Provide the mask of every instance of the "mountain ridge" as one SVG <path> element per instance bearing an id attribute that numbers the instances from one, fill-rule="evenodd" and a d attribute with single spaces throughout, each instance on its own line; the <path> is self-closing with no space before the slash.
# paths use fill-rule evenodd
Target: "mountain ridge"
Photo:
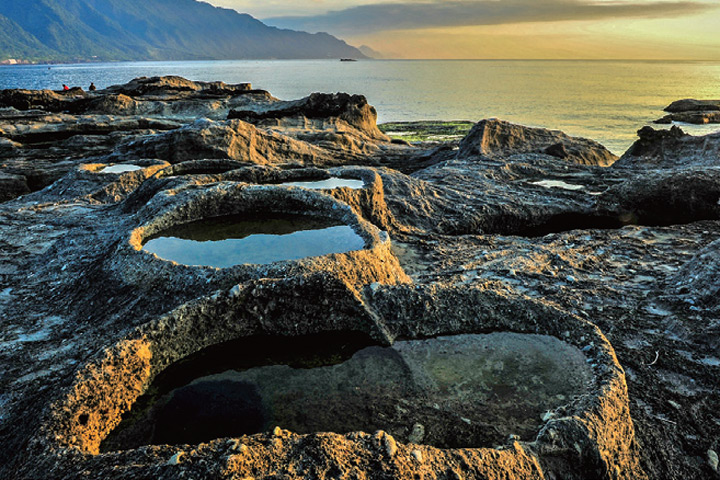
<path id="1" fill-rule="evenodd" d="M 194 0 L 147 0 L 140 2 L 129 0 L 4 0 L 0 4 L 0 60 L 17 59 L 28 61 L 107 61 L 130 60 L 218 60 L 275 58 L 282 59 L 366 57 L 360 50 L 326 33 L 309 33 L 271 27 L 249 15 Z"/>

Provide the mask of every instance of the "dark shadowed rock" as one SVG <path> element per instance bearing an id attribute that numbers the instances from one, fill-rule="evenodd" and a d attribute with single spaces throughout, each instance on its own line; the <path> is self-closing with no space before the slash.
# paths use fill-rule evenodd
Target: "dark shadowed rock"
<path id="1" fill-rule="evenodd" d="M 30 190 L 27 184 L 27 179 L 23 176 L 0 172 L 0 203 L 30 192 Z"/>
<path id="2" fill-rule="evenodd" d="M 11 124 L 0 123 L 0 135 L 14 141 L 25 145 L 42 144 L 49 144 L 79 136 L 108 135 L 113 133 L 155 130 L 170 130 L 179 128 L 181 124 L 168 119 L 133 116 L 115 116 L 105 115 L 83 116 L 59 115 L 44 117 L 43 121 Z"/>
<path id="3" fill-rule="evenodd" d="M 139 102 L 124 94 L 108 94 L 110 95 L 94 96 L 73 102 L 72 104 L 67 106 L 68 110 L 72 113 L 93 113 L 109 115 L 137 115 L 142 113 L 139 107 Z"/>
<path id="4" fill-rule="evenodd" d="M 613 167 L 633 167 L 670 168 L 696 166 L 720 166 L 720 133 L 711 134 L 703 136 L 692 136 L 685 133 L 681 128 L 674 126 L 668 130 L 657 130 L 647 126 L 638 131 L 639 138 L 618 161 Z"/>
<path id="5" fill-rule="evenodd" d="M 616 215 L 626 216 L 629 222 L 646 225 L 668 225 L 688 223 L 703 220 L 720 219 L 720 168 L 688 168 L 655 170 L 638 175 L 620 184 L 611 187 L 598 198 L 601 210 L 616 212 Z"/>
<path id="6" fill-rule="evenodd" d="M 544 152 L 552 156 L 563 159 L 566 158 L 571 154 L 567 151 L 562 143 L 558 143 L 550 146 L 545 149 Z"/>
<path id="7" fill-rule="evenodd" d="M 701 125 L 715 123 L 720 123 L 720 111 L 689 111 L 691 112 L 672 113 L 652 122 L 656 124 L 670 124 L 673 122 L 680 122 Z"/>
<path id="8" fill-rule="evenodd" d="M 275 120 L 288 118 L 329 119 L 337 119 L 342 121 L 373 138 L 390 141 L 377 127 L 377 113 L 374 107 L 368 104 L 366 98 L 361 95 L 352 95 L 345 93 L 326 94 L 322 93 L 314 93 L 309 96 L 295 101 L 279 102 L 257 109 L 232 110 L 227 118 L 235 118 L 254 123 L 261 123 L 266 120 Z"/>
<path id="9" fill-rule="evenodd" d="M 160 95 L 175 94 L 183 92 L 202 92 L 218 94 L 236 94 L 250 91 L 252 88 L 250 83 L 232 84 L 226 84 L 223 82 L 199 82 L 188 80 L 184 78 L 176 76 L 164 76 L 162 77 L 140 77 L 131 81 L 126 84 L 111 86 L 106 89 L 109 92 L 131 96 L 156 95 Z"/>
<path id="10" fill-rule="evenodd" d="M 496 119 L 481 120 L 461 142 L 458 154 L 459 158 L 479 155 L 493 158 L 532 153 L 545 153 L 571 162 L 586 165 L 609 166 L 618 158 L 600 144 L 591 140 L 577 137 L 571 137 L 561 132 L 539 128 L 527 127 Z"/>
<path id="11" fill-rule="evenodd" d="M 657 124 L 668 124 L 674 122 L 680 122 L 694 124 L 699 124 L 720 123 L 720 100 L 704 100 L 684 99 L 673 102 L 663 110 L 671 113 L 653 122 Z"/>
<path id="12" fill-rule="evenodd" d="M 691 305 L 696 310 L 700 308 L 713 310 L 720 313 L 720 240 L 716 240 L 703 248 L 673 276 L 672 281 L 677 290 L 686 294 L 685 303 Z"/>
<path id="13" fill-rule="evenodd" d="M 703 111 L 720 111 L 720 100 L 706 100 L 684 99 L 673 102 L 663 110 L 672 113 L 677 113 Z"/>
<path id="14" fill-rule="evenodd" d="M 50 90 L 36 90 L 9 89 L 5 90 L 0 90 L 0 107 L 11 107 L 20 110 L 40 109 L 52 112 L 58 112 L 68 108 L 66 107 L 79 99 L 85 98 L 86 94 L 80 89 L 76 91 L 59 92 Z"/>

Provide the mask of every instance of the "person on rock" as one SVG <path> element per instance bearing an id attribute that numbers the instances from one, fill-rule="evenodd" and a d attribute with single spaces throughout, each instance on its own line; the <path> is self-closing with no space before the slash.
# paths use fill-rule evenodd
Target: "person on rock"
<path id="1" fill-rule="evenodd" d="M 96 91 L 97 89 L 97 88 L 94 83 L 95 82 L 91 82 L 90 86 L 89 87 L 89 91 Z"/>
<path id="2" fill-rule="evenodd" d="M 68 91 L 71 89 L 65 84 L 63 84 L 63 89 L 64 91 Z"/>

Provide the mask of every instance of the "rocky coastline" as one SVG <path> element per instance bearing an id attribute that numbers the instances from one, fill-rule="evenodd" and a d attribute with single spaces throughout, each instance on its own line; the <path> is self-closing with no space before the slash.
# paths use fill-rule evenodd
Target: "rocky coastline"
<path id="1" fill-rule="evenodd" d="M 641 129 L 636 143 L 620 158 L 592 140 L 493 119 L 444 126 L 438 138 L 410 142 L 388 136 L 399 126 L 377 128 L 375 109 L 359 94 L 318 94 L 287 102 L 249 85 L 191 81 L 178 77 L 141 78 L 97 92 L 0 90 L 0 478 L 17 479 L 219 479 L 365 478 L 370 479 L 657 479 L 720 478 L 720 266 L 720 133 L 695 138 L 679 130 Z M 369 369 L 369 378 L 381 383 L 406 368 L 416 400 L 409 403 L 401 394 L 373 402 L 361 392 L 335 400 L 380 422 L 380 430 L 293 431 L 285 425 L 185 445 L 104 443 L 169 371 L 230 342 L 258 342 L 276 356 L 273 346 L 359 336 L 377 348 L 436 340 L 466 352 L 472 335 L 515 335 L 532 345 L 564 345 L 540 367 L 521 356 L 492 357 L 487 375 L 464 387 L 463 376 L 447 387 L 437 382 L 458 358 L 428 350 L 423 365 L 393 352 L 389 369 Z M 148 240 L 175 227 L 227 216 L 309 215 L 349 227 L 364 245 L 361 249 L 262 264 L 241 264 L 225 268 L 175 263 L 143 249 Z M 578 392 L 557 394 L 547 407 L 536 387 L 568 350 L 574 353 Z M 511 404 L 501 400 L 510 388 L 520 392 L 534 418 L 518 427 Z M 476 412 L 460 410 L 482 388 L 512 375 Z M 282 183 L 350 179 L 363 186 L 314 189 Z M 674 110 L 713 116 L 713 102 L 694 102 Z M 323 405 L 313 404 L 314 415 L 323 416 Z"/>

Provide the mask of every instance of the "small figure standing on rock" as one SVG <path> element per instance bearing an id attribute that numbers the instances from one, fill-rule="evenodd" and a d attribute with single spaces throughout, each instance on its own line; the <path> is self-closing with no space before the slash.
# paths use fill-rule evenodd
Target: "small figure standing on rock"
<path id="1" fill-rule="evenodd" d="M 65 84 L 63 84 L 63 90 L 66 91 L 70 90 L 70 88 Z"/>
<path id="2" fill-rule="evenodd" d="M 89 91 L 96 91 L 97 89 L 97 88 L 94 83 L 95 82 L 91 82 L 90 86 L 89 87 Z"/>

